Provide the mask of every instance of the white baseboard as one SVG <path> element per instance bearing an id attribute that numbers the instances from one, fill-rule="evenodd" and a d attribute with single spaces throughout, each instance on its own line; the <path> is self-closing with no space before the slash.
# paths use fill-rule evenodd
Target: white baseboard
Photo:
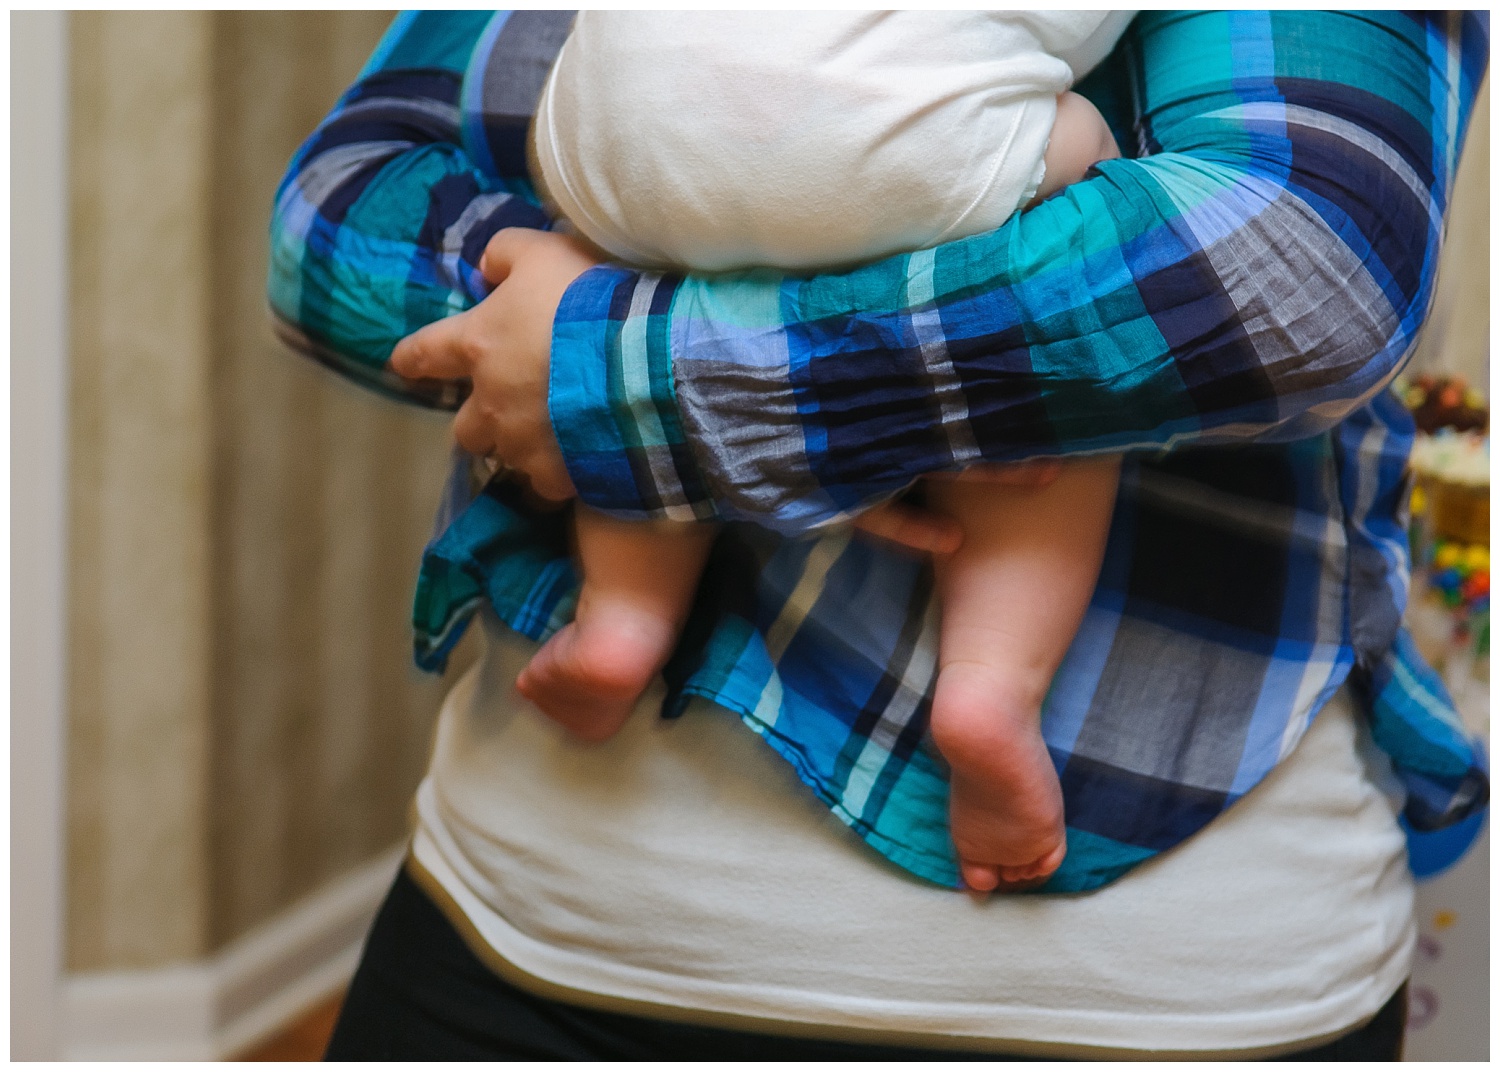
<path id="1" fill-rule="evenodd" d="M 291 1022 L 310 1006 L 343 986 L 353 973 L 366 931 L 405 854 L 403 843 L 326 886 L 217 953 L 199 961 L 146 970 L 73 973 L 66 977 L 64 988 L 64 1057 L 70 1060 L 220 1060 L 245 1049 Z"/>

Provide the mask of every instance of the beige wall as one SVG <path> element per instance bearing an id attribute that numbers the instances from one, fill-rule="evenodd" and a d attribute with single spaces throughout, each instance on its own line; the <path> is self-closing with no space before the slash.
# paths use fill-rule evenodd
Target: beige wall
<path id="1" fill-rule="evenodd" d="M 1447 231 L 1432 312 L 1412 361 L 1413 371 L 1427 370 L 1460 375 L 1489 394 L 1489 343 L 1490 127 L 1489 80 L 1486 76 L 1476 103 L 1447 218 Z"/>
<path id="2" fill-rule="evenodd" d="M 278 347 L 268 331 L 263 294 L 268 207 L 287 158 L 356 73 L 390 16 L 357 12 L 85 12 L 70 19 L 72 79 L 70 690 L 68 958 L 72 970 L 153 966 L 210 952 L 401 837 L 442 685 L 411 670 L 407 616 L 417 556 L 426 537 L 446 463 L 447 421 L 367 396 Z"/>

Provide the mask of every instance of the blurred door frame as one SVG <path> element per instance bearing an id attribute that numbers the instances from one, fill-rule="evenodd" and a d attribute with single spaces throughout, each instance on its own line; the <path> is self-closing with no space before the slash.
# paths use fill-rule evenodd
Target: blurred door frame
<path id="1" fill-rule="evenodd" d="M 11 102 L 11 600 L 10 1023 L 12 1060 L 48 1060 L 62 1057 L 65 879 L 65 716 L 67 341 L 67 15 L 57 10 L 10 14 Z"/>

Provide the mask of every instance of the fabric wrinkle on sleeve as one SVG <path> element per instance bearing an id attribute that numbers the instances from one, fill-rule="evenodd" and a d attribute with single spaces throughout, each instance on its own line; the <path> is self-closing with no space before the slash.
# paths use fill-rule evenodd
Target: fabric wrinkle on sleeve
<path id="1" fill-rule="evenodd" d="M 1382 389 L 1407 354 L 1430 301 L 1447 185 L 1448 98 L 1471 100 L 1484 61 L 1465 52 L 1456 83 L 1422 98 L 1411 90 L 1453 77 L 1433 56 L 1449 27 L 1404 16 L 1217 12 L 1199 16 L 1147 12 L 1129 29 L 1120 49 L 1134 75 L 1137 140 L 1150 155 L 1102 163 L 1092 177 L 993 232 L 839 274 L 800 278 L 759 271 L 700 278 L 630 272 L 588 274 L 573 285 L 580 298 L 560 311 L 554 362 L 605 361 L 612 381 L 650 380 L 648 410 L 577 392 L 553 398 L 553 418 L 576 485 L 586 502 L 628 516 L 666 516 L 664 502 L 703 496 L 692 515 L 753 520 L 787 535 L 835 523 L 902 490 L 926 472 L 1042 456 L 1301 438 L 1329 430 Z M 622 460 L 645 448 L 651 422 L 691 429 L 682 473 Z M 1336 38 L 1332 56 L 1309 56 L 1293 30 Z M 1384 67 L 1356 66 L 1350 57 L 1375 41 Z M 653 291 L 648 309 L 634 298 L 642 287 Z"/>
<path id="2" fill-rule="evenodd" d="M 358 81 L 298 151 L 276 195 L 272 221 L 268 294 L 274 327 L 285 342 L 357 382 L 399 400 L 455 409 L 462 397 L 456 384 L 408 384 L 385 366 L 398 340 L 425 324 L 471 307 L 490 291 L 477 266 L 490 236 L 507 225 L 546 228 L 550 222 L 535 202 L 524 176 L 495 176 L 478 169 L 462 146 L 459 106 L 463 72 L 476 43 L 492 20 L 488 12 L 416 12 L 398 16 Z"/>

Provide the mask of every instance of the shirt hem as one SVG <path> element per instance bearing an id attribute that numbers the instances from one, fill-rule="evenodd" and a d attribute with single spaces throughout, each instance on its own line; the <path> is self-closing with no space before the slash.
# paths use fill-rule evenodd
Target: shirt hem
<path id="1" fill-rule="evenodd" d="M 1302 1009 L 1295 1014 L 1294 1036 L 1233 1048 L 1217 1047 L 1194 1035 L 1208 1026 L 1185 1017 L 1146 1020 L 1132 1015 L 1129 1030 L 1111 1039 L 1098 1017 L 1051 1017 L 1052 1023 L 1039 1026 L 1031 1039 L 981 1032 L 954 1023 L 945 1031 L 880 1028 L 869 1022 L 891 1020 L 890 1003 L 826 1003 L 819 1019 L 761 1015 L 730 1009 L 735 994 L 711 994 L 703 980 L 690 981 L 702 1005 L 686 1006 L 672 1001 L 649 981 L 621 977 L 603 981 L 612 988 L 608 993 L 562 981 L 569 974 L 547 947 L 519 932 L 467 887 L 419 816 L 405 869 L 450 921 L 479 960 L 506 982 L 543 998 L 593 1009 L 679 1023 L 775 1035 L 875 1044 L 905 1045 L 965 1052 L 989 1052 L 1076 1059 L 1253 1060 L 1293 1053 L 1331 1041 L 1367 1023 L 1405 981 L 1405 972 L 1381 972 L 1355 994 L 1332 1004 L 1357 1010 L 1337 1028 L 1313 1032 L 1308 1021 L 1334 1018 Z M 1175 1036 L 1186 1044 L 1165 1048 L 1140 1045 L 1140 1036 Z M 1246 1033 L 1264 1037 L 1282 1034 L 1270 1025 Z M 931 1020 L 964 1018 L 950 1014 L 925 1017 Z M 801 994 L 798 1009 L 813 1009 Z M 1091 1033 L 1095 1041 L 1074 1041 Z M 1400 967 L 1401 956 L 1389 962 Z"/>

